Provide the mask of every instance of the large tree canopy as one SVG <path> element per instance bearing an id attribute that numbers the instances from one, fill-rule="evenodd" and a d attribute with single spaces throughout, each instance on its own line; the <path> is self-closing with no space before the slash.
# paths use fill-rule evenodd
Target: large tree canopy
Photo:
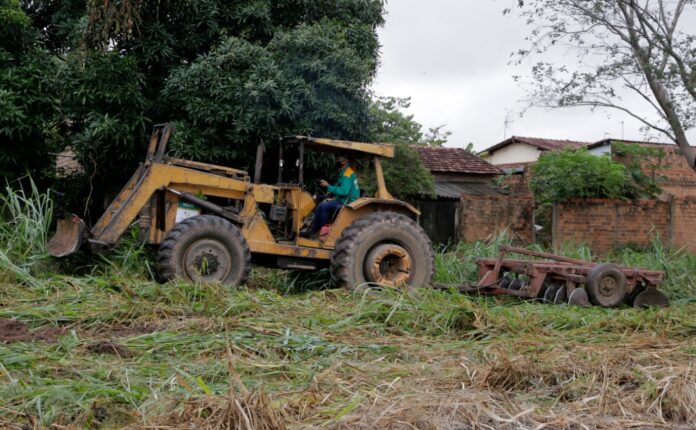
<path id="1" fill-rule="evenodd" d="M 695 0 L 518 0 L 521 13 L 534 28 L 528 40 L 532 45 L 518 52 L 523 58 L 557 48 L 577 53 L 578 66 L 545 62 L 538 63 L 532 71 L 536 89 L 532 94 L 532 104 L 550 107 L 586 106 L 593 108 L 602 107 L 621 110 L 641 121 L 647 128 L 661 132 L 679 145 L 690 164 L 694 168 L 694 157 L 685 131 L 696 126 L 696 27 L 693 22 L 696 5 Z M 647 110 L 628 103 L 624 98 L 630 96 L 643 102 L 652 115 L 643 113 Z"/>
<path id="2" fill-rule="evenodd" d="M 107 1 L 89 0 L 0 0 L 0 145 L 0 168 L 7 178 L 47 170 L 50 152 L 69 146 L 75 149 L 90 181 L 75 182 L 91 187 L 94 198 L 120 187 L 142 157 L 152 124 L 174 120 L 178 130 L 171 145 L 179 154 L 202 161 L 227 163 L 239 167 L 249 167 L 250 156 L 259 138 L 269 142 L 288 134 L 306 134 L 348 139 L 369 139 L 369 93 L 367 89 L 376 71 L 379 47 L 376 30 L 383 22 L 383 0 L 166 0 L 158 1 L 120 0 Z"/>
<path id="3" fill-rule="evenodd" d="M 51 162 L 51 150 L 58 148 L 56 136 L 58 106 L 56 94 L 57 90 L 54 77 L 57 66 L 51 56 L 41 48 L 38 33 L 31 25 L 30 19 L 21 9 L 17 0 L 0 0 L 0 173 L 6 180 L 12 180 L 28 173 L 38 178 L 46 174 Z"/>

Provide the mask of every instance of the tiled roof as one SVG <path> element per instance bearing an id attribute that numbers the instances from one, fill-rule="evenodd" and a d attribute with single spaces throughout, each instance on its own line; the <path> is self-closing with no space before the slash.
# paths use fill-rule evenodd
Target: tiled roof
<path id="1" fill-rule="evenodd" d="M 420 146 L 415 146 L 425 167 L 432 172 L 447 173 L 458 173 L 479 174 L 492 175 L 503 174 L 500 169 L 477 156 L 469 152 L 462 148 L 453 148 Z"/>
<path id="2" fill-rule="evenodd" d="M 567 148 L 575 149 L 588 146 L 592 143 L 588 142 L 565 140 L 549 139 L 529 137 L 513 136 L 481 152 L 486 152 L 491 153 L 505 146 L 515 143 L 524 143 L 533 146 L 542 150 L 559 150 Z"/>

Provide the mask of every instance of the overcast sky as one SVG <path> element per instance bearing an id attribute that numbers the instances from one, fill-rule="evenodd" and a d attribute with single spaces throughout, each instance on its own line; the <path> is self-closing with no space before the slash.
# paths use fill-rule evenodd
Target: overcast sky
<path id="1" fill-rule="evenodd" d="M 447 146 L 465 146 L 472 141 L 476 149 L 482 150 L 512 135 L 590 141 L 595 141 L 608 137 L 621 138 L 623 121 L 623 138 L 643 141 L 638 121 L 617 112 L 597 111 L 576 108 L 550 111 L 539 109 L 529 111 L 521 118 L 519 114 L 524 105 L 521 100 L 526 93 L 511 77 L 516 74 L 529 75 L 532 62 L 516 67 L 508 65 L 511 51 L 525 47 L 524 38 L 530 29 L 515 14 L 502 16 L 502 10 L 512 4 L 514 0 L 388 0 L 386 25 L 378 32 L 382 46 L 381 65 L 373 89 L 380 96 L 412 97 L 412 105 L 408 112 L 426 128 L 444 124 L 452 133 Z M 567 55 L 568 61 L 574 61 L 573 55 Z M 696 138 L 692 131 L 689 137 Z"/>

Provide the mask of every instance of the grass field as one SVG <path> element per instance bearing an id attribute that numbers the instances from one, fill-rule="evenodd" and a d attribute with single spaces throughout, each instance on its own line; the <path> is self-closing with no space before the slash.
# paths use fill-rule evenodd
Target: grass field
<path id="1" fill-rule="evenodd" d="M 265 429 L 471 429 L 693 428 L 696 417 L 696 314 L 695 257 L 665 249 L 656 242 L 652 249 L 641 252 L 626 250 L 609 258 L 614 261 L 667 271 L 668 279 L 664 289 L 672 301 L 671 308 L 655 310 L 580 308 L 465 296 L 455 292 L 424 290 L 409 294 L 380 290 L 363 296 L 328 288 L 326 274 L 297 278 L 280 271 L 256 270 L 246 288 L 153 283 L 150 279 L 147 251 L 127 241 L 112 257 L 93 260 L 74 259 L 65 267 L 45 259 L 38 230 L 43 229 L 46 210 L 27 211 L 26 201 L 20 205 L 25 216 L 0 232 L 0 428 Z M 454 283 L 473 280 L 475 258 L 494 254 L 501 237 L 492 243 L 464 245 L 438 254 L 437 281 Z M 565 254 L 589 258 L 587 249 L 569 245 Z"/>

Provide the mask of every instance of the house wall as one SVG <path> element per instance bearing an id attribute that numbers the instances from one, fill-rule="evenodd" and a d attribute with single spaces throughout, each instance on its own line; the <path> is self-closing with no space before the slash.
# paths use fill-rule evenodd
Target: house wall
<path id="1" fill-rule="evenodd" d="M 610 155 L 612 150 L 612 149 L 611 145 L 607 144 L 595 147 L 588 150 L 589 153 L 595 155 Z"/>
<path id="2" fill-rule="evenodd" d="M 511 233 L 519 244 L 528 244 L 534 242 L 534 203 L 531 196 L 523 195 L 519 196 L 513 195 L 481 196 L 475 195 L 462 195 L 461 204 L 460 239 L 466 242 L 471 242 L 479 240 L 484 240 L 506 229 Z"/>
<path id="3" fill-rule="evenodd" d="M 482 158 L 490 163 L 494 165 L 513 163 L 520 163 L 533 162 L 538 160 L 542 151 L 535 147 L 524 143 L 517 142 L 503 147 Z"/>
<path id="4" fill-rule="evenodd" d="M 665 200 L 643 200 L 629 201 L 605 199 L 582 199 L 555 205 L 553 210 L 552 231 L 553 246 L 558 247 L 564 242 L 586 243 L 594 252 L 605 253 L 617 248 L 628 246 L 644 247 L 649 245 L 656 237 L 678 248 L 684 248 L 691 252 L 696 252 L 696 238 L 693 234 L 693 225 L 696 225 L 696 198 L 689 198 Z"/>

